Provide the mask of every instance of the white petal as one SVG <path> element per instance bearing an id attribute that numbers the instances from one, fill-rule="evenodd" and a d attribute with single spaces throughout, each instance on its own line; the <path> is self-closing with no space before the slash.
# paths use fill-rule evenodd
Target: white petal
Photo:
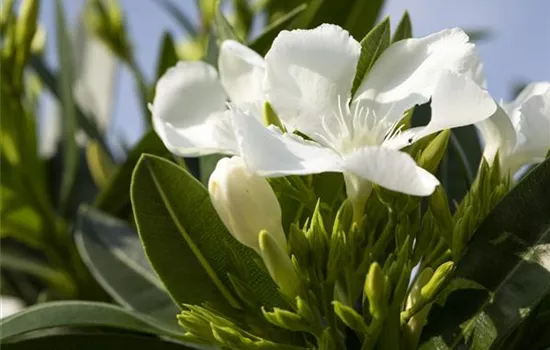
<path id="1" fill-rule="evenodd" d="M 395 149 L 401 148 L 426 136 L 439 131 L 446 129 L 464 126 L 477 123 L 490 117 L 496 110 L 497 106 L 495 102 L 488 92 L 482 88 L 470 78 L 464 75 L 449 71 L 446 71 L 440 74 L 440 79 L 436 87 L 432 97 L 431 108 L 431 119 L 428 125 L 407 130 L 396 137 L 386 141 L 384 144 L 388 147 Z"/>
<path id="2" fill-rule="evenodd" d="M 320 121 L 325 118 L 329 128 L 337 120 L 332 121 L 339 112 L 339 102 L 345 104 L 349 97 L 361 48 L 359 43 L 350 36 L 348 32 L 337 26 L 324 24 L 312 30 L 305 30 L 283 31 L 278 35 L 266 56 L 266 78 L 264 84 L 267 98 L 284 122 L 290 126 L 310 135 L 316 133 L 323 134 L 324 130 Z"/>
<path id="3" fill-rule="evenodd" d="M 454 29 L 446 30 L 418 39 L 407 39 L 394 43 L 383 52 L 361 84 L 354 98 L 354 105 L 368 105 L 376 111 L 378 115 L 384 116 L 393 122 L 400 120 L 403 112 L 417 104 L 428 102 L 433 93 L 442 72 L 448 70 L 466 74 L 482 85 L 484 80 L 480 61 L 474 49 L 474 45 L 468 42 L 469 38 L 461 29 Z"/>
<path id="4" fill-rule="evenodd" d="M 220 79 L 222 84 L 233 103 L 240 103 L 258 101 L 264 101 L 265 97 L 263 90 L 263 82 L 265 70 L 265 63 L 262 57 L 254 51 L 243 45 L 233 40 L 226 40 L 221 45 L 218 63 L 220 74 Z"/>
<path id="5" fill-rule="evenodd" d="M 514 115 L 521 109 L 522 105 L 528 101 L 531 97 L 543 94 L 550 90 L 550 82 L 536 82 L 527 85 L 517 96 L 513 102 L 508 103 L 504 103 L 502 107 L 510 116 L 515 117 Z"/>
<path id="6" fill-rule="evenodd" d="M 498 150 L 501 159 L 506 158 L 512 151 L 516 144 L 516 131 L 508 115 L 499 106 L 495 113 L 489 118 L 480 122 L 475 124 L 480 132 L 485 144 L 483 154 L 486 160 L 490 163 L 492 163 Z"/>
<path id="7" fill-rule="evenodd" d="M 232 131 L 230 119 L 224 112 L 226 96 L 214 68 L 206 63 L 202 62 L 181 62 L 169 69 L 157 83 L 155 99 L 151 108 L 154 129 L 170 151 L 181 156 L 195 156 L 220 152 L 232 154 L 236 151 L 236 143 Z M 225 137 L 218 137 L 221 133 Z"/>
<path id="8" fill-rule="evenodd" d="M 341 158 L 331 150 L 291 134 L 282 134 L 278 128 L 274 127 L 267 128 L 263 126 L 259 120 L 245 111 L 235 109 L 233 116 L 237 138 L 242 156 L 250 170 L 264 176 L 302 175 L 341 170 Z"/>
<path id="9" fill-rule="evenodd" d="M 364 147 L 344 158 L 345 166 L 347 170 L 363 178 L 381 186 L 394 191 L 417 196 L 426 196 L 431 194 L 435 189 L 439 182 L 432 174 L 417 165 L 412 157 L 403 152 L 382 147 Z"/>
<path id="10" fill-rule="evenodd" d="M 518 133 L 518 147 L 515 152 L 522 153 L 536 161 L 540 161 L 544 159 L 550 147 L 550 89 L 544 94 L 531 96 L 523 105 L 520 110 L 521 115 L 517 129 Z"/>

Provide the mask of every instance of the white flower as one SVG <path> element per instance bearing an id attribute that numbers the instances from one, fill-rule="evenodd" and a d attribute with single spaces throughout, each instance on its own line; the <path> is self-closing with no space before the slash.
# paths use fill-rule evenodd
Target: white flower
<path id="1" fill-rule="evenodd" d="M 282 226 L 282 212 L 275 193 L 266 179 L 257 175 L 250 173 L 247 169 L 241 157 L 221 158 L 210 177 L 208 187 L 212 203 L 218 214 L 232 235 L 241 243 L 260 252 L 259 233 L 265 229 L 284 252 L 286 248 L 286 238 Z"/>
<path id="2" fill-rule="evenodd" d="M 215 68 L 204 62 L 179 62 L 176 66 L 169 69 L 157 83 L 155 99 L 150 107 L 153 118 L 153 127 L 168 149 L 175 154 L 188 157 L 219 153 L 233 155 L 239 152 L 229 113 L 226 108 L 227 99 L 242 108 L 259 108 L 265 99 L 262 89 L 262 84 L 264 73 L 264 59 L 247 47 L 234 41 L 225 41 L 221 46 L 218 64 L 219 68 L 219 79 Z M 261 115 L 257 112 L 252 114 Z"/>
<path id="3" fill-rule="evenodd" d="M 334 171 L 344 173 L 348 196 L 361 214 L 373 182 L 394 191 L 422 196 L 431 194 L 438 184 L 438 179 L 418 166 L 410 156 L 398 150 L 420 138 L 444 129 L 471 124 L 489 117 L 496 109 L 494 101 L 475 81 L 481 80 L 481 64 L 466 34 L 458 29 L 447 30 L 419 39 L 409 39 L 397 42 L 384 51 L 360 85 L 353 97 L 351 91 L 361 50 L 360 44 L 341 28 L 333 25 L 323 25 L 313 30 L 283 31 L 278 35 L 266 57 L 266 72 L 264 87 L 266 97 L 287 127 L 297 129 L 314 141 L 307 141 L 295 135 L 282 133 L 276 128 L 266 128 L 248 112 L 235 107 L 234 120 L 242 156 L 251 170 L 266 176 L 280 176 L 290 174 L 307 174 Z M 427 126 L 401 132 L 395 127 L 403 117 L 405 111 L 417 104 L 428 102 L 431 98 L 432 118 Z"/>
<path id="4" fill-rule="evenodd" d="M 504 175 L 512 175 L 522 166 L 543 161 L 550 147 L 550 82 L 541 82 L 528 85 L 517 97 L 512 103 L 501 103 L 495 114 L 488 119 L 476 124 L 485 142 L 484 157 L 489 163 L 493 162 L 498 150 L 500 165 Z"/>
<path id="5" fill-rule="evenodd" d="M 0 298 L 0 319 L 4 318 L 23 310 L 25 306 L 22 300 L 18 298 L 11 296 L 6 296 L 2 295 Z"/>

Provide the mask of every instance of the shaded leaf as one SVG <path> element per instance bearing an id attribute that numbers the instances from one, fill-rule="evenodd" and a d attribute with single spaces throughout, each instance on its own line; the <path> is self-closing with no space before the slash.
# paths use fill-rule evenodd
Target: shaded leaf
<path id="1" fill-rule="evenodd" d="M 178 338 L 182 335 L 158 326 L 156 322 L 145 315 L 123 309 L 114 305 L 96 302 L 78 301 L 63 301 L 46 303 L 32 306 L 17 314 L 1 320 L 0 325 L 2 331 L 0 335 L 0 341 L 4 342 L 12 338 L 26 334 L 30 332 L 60 327 L 102 327 L 119 329 L 150 334 L 161 334 Z"/>
<path id="2" fill-rule="evenodd" d="M 137 350 L 141 349 L 154 350 L 181 350 L 190 349 L 193 347 L 188 347 L 180 343 L 171 342 L 157 338 L 151 337 L 121 334 L 100 334 L 74 334 L 50 335 L 39 337 L 35 337 L 10 343 L 3 344 L 2 348 L 6 350 L 29 350 L 44 349 L 67 350 L 94 350 L 98 349 L 107 350 L 132 349 Z"/>
<path id="3" fill-rule="evenodd" d="M 455 277 L 466 279 L 486 288 L 471 290 L 459 290 L 450 294 L 443 308 L 434 305 L 424 335 L 427 341 L 423 345 L 422 349 L 440 349 L 442 344 L 454 349 L 465 343 L 478 344 L 486 348 L 497 342 L 508 334 L 524 320 L 550 290 L 550 210 L 550 160 L 546 160 L 521 181 L 492 211 L 475 233 L 472 240 L 463 257 L 458 262 Z"/>
<path id="4" fill-rule="evenodd" d="M 175 44 L 171 34 L 168 31 L 164 32 L 160 51 L 159 52 L 159 56 L 157 62 L 156 76 L 157 80 L 165 73 L 167 69 L 175 65 L 178 61 L 178 57 Z"/>
<path id="5" fill-rule="evenodd" d="M 79 152 L 75 137 L 76 131 L 78 127 L 77 123 L 74 98 L 73 95 L 73 64 L 71 44 L 69 38 L 62 6 L 61 1 L 57 0 L 56 5 L 56 17 L 57 51 L 60 63 L 60 73 L 59 88 L 61 95 L 63 135 L 63 148 L 64 152 L 62 178 L 59 205 L 59 209 L 62 214 L 65 211 L 75 182 L 78 169 L 78 164 Z"/>
<path id="6" fill-rule="evenodd" d="M 243 42 L 241 38 L 239 38 L 234 29 L 225 17 L 222 12 L 219 5 L 217 9 L 216 9 L 213 23 L 213 27 L 215 35 L 219 43 L 225 40 L 234 40 L 239 42 Z"/>
<path id="7" fill-rule="evenodd" d="M 87 207 L 82 207 L 79 212 L 75 233 L 77 247 L 85 263 L 98 282 L 116 302 L 122 305 L 156 318 L 177 329 L 176 316 L 179 311 L 148 262 L 136 232 L 124 222 L 108 216 L 95 209 Z"/>

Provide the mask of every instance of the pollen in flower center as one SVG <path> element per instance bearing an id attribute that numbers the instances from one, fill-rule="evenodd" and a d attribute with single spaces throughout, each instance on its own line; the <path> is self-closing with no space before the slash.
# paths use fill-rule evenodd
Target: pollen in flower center
<path id="1" fill-rule="evenodd" d="M 332 117 L 322 117 L 322 123 L 324 135 L 319 134 L 315 135 L 326 146 L 331 148 L 342 155 L 351 153 L 360 148 L 367 146 L 377 146 L 382 144 L 385 140 L 395 136 L 400 133 L 401 128 L 397 128 L 397 123 L 391 123 L 383 116 L 377 115 L 376 111 L 364 103 L 355 105 L 350 108 L 349 103 L 342 103 L 339 97 L 338 106 L 338 112 L 333 113 Z"/>

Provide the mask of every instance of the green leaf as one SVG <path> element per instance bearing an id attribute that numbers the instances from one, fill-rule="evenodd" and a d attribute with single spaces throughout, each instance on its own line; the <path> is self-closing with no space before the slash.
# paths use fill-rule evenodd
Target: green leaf
<path id="1" fill-rule="evenodd" d="M 63 163 L 62 180 L 60 192 L 59 211 L 63 214 L 66 209 L 72 189 L 76 180 L 78 168 L 79 149 L 75 139 L 76 131 L 78 127 L 77 123 L 73 93 L 73 64 L 71 43 L 68 35 L 65 18 L 61 1 L 56 0 L 56 17 L 57 51 L 60 63 L 60 86 L 63 121 L 63 145 L 64 152 Z"/>
<path id="2" fill-rule="evenodd" d="M 162 156 L 168 154 L 168 152 L 160 139 L 154 131 L 150 130 L 129 153 L 125 162 L 118 169 L 100 193 L 95 201 L 94 206 L 102 211 L 117 217 L 124 218 L 131 212 L 130 193 L 130 185 L 133 170 L 139 159 L 143 153 L 147 153 Z"/>
<path id="3" fill-rule="evenodd" d="M 176 333 L 158 326 L 157 322 L 144 315 L 123 309 L 117 306 L 105 303 L 82 301 L 61 301 L 34 305 L 17 314 L 11 316 L 0 321 L 0 327 L 2 331 L 0 335 L 0 341 L 4 342 L 12 338 L 26 334 L 30 332 L 60 327 L 98 327 L 113 328 L 156 335 L 160 334 L 176 338 L 181 337 L 181 333 Z"/>
<path id="4" fill-rule="evenodd" d="M 232 272 L 232 253 L 239 257 L 246 268 L 250 285 L 265 306 L 273 306 L 279 303 L 277 288 L 267 273 L 254 262 L 257 257 L 255 252 L 239 243 L 230 235 L 211 204 L 208 192 L 199 182 L 188 173 L 174 164 L 156 156 L 143 155 L 134 172 L 131 190 L 132 203 L 140 237 L 144 246 L 147 257 L 172 296 L 180 304 L 199 304 L 209 302 L 222 306 L 239 306 L 238 302 L 228 288 L 230 284 L 227 274 Z M 192 281 L 191 286 L 187 285 L 186 281 Z"/>
<path id="5" fill-rule="evenodd" d="M 175 44 L 171 34 L 166 31 L 163 36 L 159 57 L 157 61 L 156 80 L 158 80 L 167 70 L 169 68 L 175 65 L 178 61 L 178 57 Z"/>
<path id="6" fill-rule="evenodd" d="M 400 40 L 407 39 L 412 37 L 412 26 L 410 18 L 408 11 L 405 11 L 400 21 L 397 26 L 394 34 L 392 38 L 392 43 L 396 42 Z"/>
<path id="7" fill-rule="evenodd" d="M 273 41 L 279 33 L 281 31 L 290 28 L 292 23 L 307 7 L 307 5 L 303 4 L 296 7 L 276 20 L 264 29 L 262 33 L 249 43 L 249 47 L 261 55 L 265 55 L 271 46 Z"/>
<path id="8" fill-rule="evenodd" d="M 67 276 L 64 272 L 56 270 L 48 266 L 42 261 L 38 261 L 34 258 L 28 256 L 28 254 L 22 254 L 15 251 L 9 246 L 3 246 L 1 255 L 0 256 L 0 265 L 3 269 L 7 269 L 24 273 L 30 275 L 39 279 L 62 292 L 66 295 L 74 295 L 75 287 L 69 276 Z"/>
<path id="9" fill-rule="evenodd" d="M 228 21 L 223 14 L 221 9 L 218 4 L 215 14 L 213 23 L 213 27 L 215 35 L 219 43 L 225 40 L 234 40 L 240 42 L 244 41 L 240 38 L 239 38 L 234 29 Z"/>
<path id="10" fill-rule="evenodd" d="M 550 160 L 546 160 L 521 181 L 493 210 L 474 234 L 471 242 L 463 257 L 459 260 L 454 278 L 464 278 L 486 289 L 460 290 L 450 293 L 443 308 L 434 305 L 425 332 L 427 340 L 422 349 L 440 349 L 438 345 L 445 344 L 451 348 L 460 347 L 465 342 L 487 348 L 507 335 L 524 320 L 550 290 L 550 214 Z"/>
<path id="11" fill-rule="evenodd" d="M 167 293 L 162 283 L 150 266 L 144 253 L 137 233 L 124 222 L 106 215 L 95 209 L 87 207 L 81 207 L 76 225 L 75 236 L 77 247 L 83 260 L 96 280 L 114 300 L 123 306 L 127 307 L 160 320 L 178 330 L 176 318 L 179 310 Z"/>
<path id="12" fill-rule="evenodd" d="M 130 349 L 137 350 L 141 349 L 154 350 L 183 350 L 192 348 L 179 343 L 173 342 L 152 337 L 122 334 L 105 334 L 99 333 L 97 334 L 70 334 L 41 336 L 14 342 L 3 344 L 2 348 L 6 350 L 34 350 L 38 349 L 73 350 L 95 350 L 99 349 L 104 350 L 111 350 Z"/>
<path id="13" fill-rule="evenodd" d="M 383 6 L 385 0 L 371 0 L 367 1 L 363 0 L 356 0 L 355 2 L 351 1 L 347 2 L 342 0 L 340 3 L 353 3 L 353 4 L 348 11 L 348 16 L 345 23 L 344 28 L 349 31 L 354 38 L 360 38 L 364 36 L 374 27 Z M 333 3 L 337 3 L 334 0 Z"/>
<path id="14" fill-rule="evenodd" d="M 481 160 L 482 154 L 481 146 L 479 140 L 475 127 L 472 125 L 464 127 L 452 129 L 450 141 L 446 157 L 445 165 L 439 170 L 447 174 L 440 179 L 446 190 L 450 201 L 460 202 L 470 187 Z"/>
<path id="15" fill-rule="evenodd" d="M 390 44 L 390 30 L 391 32 L 389 17 L 387 17 L 367 34 L 361 42 L 361 52 L 357 66 L 357 70 L 352 89 L 352 95 L 354 94 L 378 58 L 382 53 Z"/>

